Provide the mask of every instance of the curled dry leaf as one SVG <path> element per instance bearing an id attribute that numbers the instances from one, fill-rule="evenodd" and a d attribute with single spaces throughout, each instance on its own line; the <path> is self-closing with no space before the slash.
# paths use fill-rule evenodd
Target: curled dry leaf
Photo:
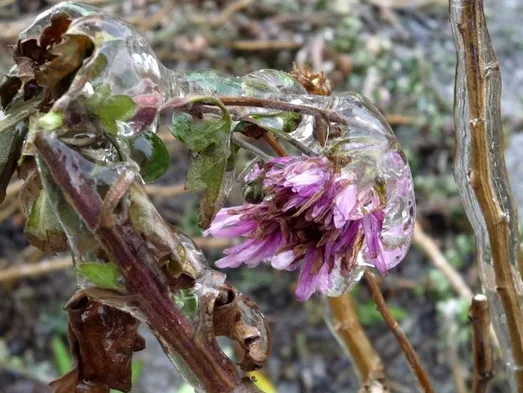
<path id="1" fill-rule="evenodd" d="M 308 93 L 318 95 L 330 95 L 332 91 L 332 84 L 330 80 L 326 78 L 325 74 L 322 72 L 313 72 L 311 68 L 307 66 L 299 67 L 295 64 L 290 75 L 295 79 L 306 89 Z"/>
<path id="2" fill-rule="evenodd" d="M 264 317 L 255 302 L 238 291 L 230 283 L 226 282 L 223 290 L 223 295 L 216 300 L 214 307 L 214 332 L 216 336 L 225 336 L 239 343 L 245 352 L 242 360 L 239 364 L 243 371 L 252 371 L 263 367 L 269 356 L 271 351 L 272 343 L 268 326 Z"/>
<path id="3" fill-rule="evenodd" d="M 39 37 L 33 37 L 18 41 L 13 54 L 16 67 L 14 73 L 6 78 L 0 87 L 2 105 L 4 109 L 14 98 L 21 86 L 24 100 L 28 100 L 34 97 L 44 89 L 48 89 L 41 104 L 48 104 L 50 99 L 57 99 L 68 87 L 75 73 L 80 67 L 85 59 L 92 54 L 93 44 L 88 37 L 76 35 L 65 35 L 72 21 L 70 17 L 62 13 L 58 13 L 51 18 L 50 24 L 43 29 Z"/>
<path id="4" fill-rule="evenodd" d="M 35 159 L 32 157 L 26 156 L 23 161 L 18 167 L 18 177 L 24 181 L 24 182 L 19 193 L 19 197 L 22 209 L 26 218 L 29 214 L 32 206 L 34 202 L 38 197 L 42 188 L 41 181 Z"/>
<path id="5" fill-rule="evenodd" d="M 55 389 L 55 393 L 107 393 L 112 389 L 128 392 L 131 388 L 131 364 L 133 353 L 145 349 L 145 343 L 143 339 L 137 332 L 139 321 L 128 314 L 116 308 L 105 305 L 88 297 L 83 291 L 78 291 L 71 299 L 66 306 L 69 317 L 69 340 L 74 359 L 74 367 L 70 372 L 49 384 Z"/>

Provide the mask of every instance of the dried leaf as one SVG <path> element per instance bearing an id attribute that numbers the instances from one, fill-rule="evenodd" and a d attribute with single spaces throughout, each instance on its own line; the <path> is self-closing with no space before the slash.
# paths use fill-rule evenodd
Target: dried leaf
<path id="1" fill-rule="evenodd" d="M 66 307 L 69 314 L 69 341 L 75 362 L 74 367 L 71 371 L 49 385 L 56 389 L 54 393 L 107 393 L 112 389 L 129 392 L 132 386 L 131 365 L 133 352 L 141 350 L 145 347 L 144 340 L 137 333 L 139 322 L 127 313 L 88 298 L 83 292 L 79 291 L 71 300 Z"/>
<path id="2" fill-rule="evenodd" d="M 42 186 L 36 163 L 33 157 L 26 156 L 18 168 L 18 177 L 24 181 L 19 194 L 19 198 L 24 215 L 28 217 L 34 202 L 38 197 L 42 188 Z"/>
<path id="3" fill-rule="evenodd" d="M 44 190 L 41 190 L 37 198 L 32 205 L 24 230 L 25 236 L 29 243 L 34 246 L 45 252 L 57 253 L 67 251 L 68 247 L 67 238 L 50 202 Z"/>
<path id="4" fill-rule="evenodd" d="M 243 371 L 252 371 L 263 367 L 269 356 L 272 348 L 272 343 L 269 330 L 264 317 L 255 302 L 235 289 L 231 284 L 226 283 L 227 297 L 226 295 L 227 302 L 221 304 L 217 301 L 215 304 L 214 317 L 214 331 L 217 336 L 225 336 L 238 342 L 245 351 L 243 359 L 239 364 Z"/>
<path id="5" fill-rule="evenodd" d="M 51 24 L 44 28 L 39 38 L 39 46 L 45 50 L 60 42 L 63 36 L 66 32 L 70 25 L 72 21 L 66 14 L 62 13 L 54 14 L 51 20 Z"/>
<path id="6" fill-rule="evenodd" d="M 85 59 L 91 54 L 93 47 L 91 40 L 88 37 L 80 35 L 68 35 L 58 44 L 48 52 L 53 56 L 53 60 L 46 62 L 35 69 L 35 78 L 39 85 L 43 87 L 52 88 L 56 87 L 61 81 L 80 67 Z"/>
<path id="7" fill-rule="evenodd" d="M 123 290 L 124 286 L 121 284 L 122 279 L 117 265 L 110 262 L 103 264 L 95 262 L 83 262 L 78 265 L 77 272 L 95 285 L 102 288 L 118 290 Z"/>

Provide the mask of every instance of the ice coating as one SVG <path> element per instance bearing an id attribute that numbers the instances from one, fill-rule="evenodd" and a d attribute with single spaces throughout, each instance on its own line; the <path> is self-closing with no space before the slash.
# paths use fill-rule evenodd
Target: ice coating
<path id="1" fill-rule="evenodd" d="M 340 150 L 346 153 L 351 160 L 342 168 L 342 174 L 347 177 L 354 178 L 359 187 L 375 187 L 377 182 L 384 182 L 386 191 L 386 203 L 382 237 L 385 249 L 392 257 L 395 262 L 390 267 L 396 266 L 404 257 L 410 246 L 415 220 L 415 199 L 413 181 L 408 163 L 399 143 L 386 120 L 376 107 L 366 98 L 358 94 L 348 92 L 334 96 L 286 96 L 290 102 L 310 105 L 318 108 L 331 110 L 347 119 L 348 125 L 336 125 L 335 135 L 329 135 L 325 149 L 337 144 Z M 324 150 L 313 136 L 313 120 L 308 115 L 291 135 L 316 151 Z M 362 261 L 369 263 L 362 249 Z"/>
<path id="2" fill-rule="evenodd" d="M 217 216 L 207 233 L 219 237 L 243 236 L 247 239 L 241 244 L 224 251 L 226 256 L 217 262 L 218 267 L 237 267 L 243 264 L 253 267 L 262 261 L 269 262 L 275 269 L 300 270 L 296 295 L 299 300 L 307 300 L 315 291 L 335 297 L 352 287 L 361 277 L 364 267 L 373 266 L 383 275 L 403 259 L 410 246 L 415 218 L 415 203 L 412 178 L 407 161 L 393 133 L 381 114 L 369 101 L 358 95 L 349 93 L 342 96 L 264 95 L 265 98 L 284 101 L 330 111 L 341 117 L 327 129 L 327 145 L 321 146 L 314 134 L 316 119 L 306 114 L 291 135 L 316 153 L 318 157 L 279 158 L 269 162 L 269 168 L 261 174 L 266 195 L 264 202 L 223 209 Z M 249 172 L 248 181 L 253 182 L 253 175 Z M 303 232 L 304 227 L 310 227 L 313 231 Z M 273 222 L 283 223 L 274 227 Z"/>
<path id="3" fill-rule="evenodd" d="M 73 37 L 77 35 L 88 36 L 93 43 L 94 51 L 78 71 L 69 89 L 53 106 L 54 111 L 66 111 L 75 100 L 91 97 L 100 87 L 109 86 L 111 95 L 125 95 L 131 97 L 138 108 L 130 119 L 117 122 L 119 138 L 129 138 L 144 131 L 157 132 L 158 108 L 170 99 L 194 94 L 220 96 L 250 96 L 312 107 L 337 114 L 343 121 L 332 122 L 327 128 L 327 146 L 321 146 L 314 134 L 318 117 L 303 115 L 288 135 L 318 155 L 329 154 L 333 151 L 346 157 L 340 170 L 341 178 L 358 185 L 358 200 L 363 200 L 373 193 L 383 198 L 383 221 L 380 225 L 380 238 L 389 268 L 400 262 L 409 248 L 414 222 L 414 204 L 413 183 L 408 165 L 396 139 L 384 118 L 368 100 L 358 94 L 345 93 L 334 96 L 321 96 L 307 95 L 305 89 L 287 73 L 274 70 L 260 70 L 241 77 L 230 76 L 211 70 L 197 71 L 181 74 L 168 70 L 160 63 L 147 43 L 135 30 L 124 22 L 94 8 L 73 3 L 61 3 L 45 13 L 30 27 L 21 34 L 21 40 L 37 36 L 45 25 L 51 23 L 53 15 L 64 13 L 74 19 L 65 35 Z M 234 107 L 233 118 L 256 115 L 263 126 L 284 132 L 283 118 L 273 115 L 281 111 L 277 109 L 253 107 Z M 335 267 L 331 272 L 332 281 L 339 284 L 329 286 L 328 294 L 338 294 L 358 279 L 362 272 L 361 268 L 342 274 Z M 366 243 L 357 254 L 358 266 L 370 265 L 373 252 Z M 351 219 L 361 219 L 369 206 L 358 204 L 351 214 Z M 107 155 L 112 162 L 118 156 L 114 153 Z"/>

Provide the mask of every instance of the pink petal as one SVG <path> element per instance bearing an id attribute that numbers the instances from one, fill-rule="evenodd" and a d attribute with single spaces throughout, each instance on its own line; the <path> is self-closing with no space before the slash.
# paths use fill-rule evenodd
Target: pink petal
<path id="1" fill-rule="evenodd" d="M 357 191 L 356 186 L 351 184 L 343 189 L 335 198 L 334 221 L 335 228 L 340 228 L 344 226 L 350 219 L 350 215 L 355 207 L 357 202 Z"/>
<path id="2" fill-rule="evenodd" d="M 305 257 L 303 263 L 301 267 L 296 290 L 296 296 L 299 301 L 304 301 L 309 299 L 316 290 L 319 278 L 319 272 L 316 274 L 312 273 L 312 268 L 317 259 L 318 255 L 316 250 L 312 251 L 312 249 Z"/>
<path id="3" fill-rule="evenodd" d="M 276 269 L 279 270 L 283 270 L 287 269 L 289 265 L 293 262 L 296 257 L 294 252 L 293 250 L 289 250 L 280 253 L 275 256 L 271 259 L 271 266 Z"/>

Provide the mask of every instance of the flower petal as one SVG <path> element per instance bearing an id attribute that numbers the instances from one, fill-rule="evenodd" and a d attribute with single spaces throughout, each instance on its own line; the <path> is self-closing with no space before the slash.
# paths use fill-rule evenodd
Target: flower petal
<path id="1" fill-rule="evenodd" d="M 336 228 L 340 228 L 344 226 L 349 220 L 350 215 L 355 207 L 357 202 L 357 191 L 356 186 L 351 184 L 346 187 L 337 195 L 335 199 L 334 220 L 334 224 Z"/>
<path id="2" fill-rule="evenodd" d="M 296 256 L 293 250 L 290 250 L 279 253 L 272 258 L 270 262 L 272 267 L 278 270 L 282 270 L 287 269 L 292 262 L 296 259 Z"/>

